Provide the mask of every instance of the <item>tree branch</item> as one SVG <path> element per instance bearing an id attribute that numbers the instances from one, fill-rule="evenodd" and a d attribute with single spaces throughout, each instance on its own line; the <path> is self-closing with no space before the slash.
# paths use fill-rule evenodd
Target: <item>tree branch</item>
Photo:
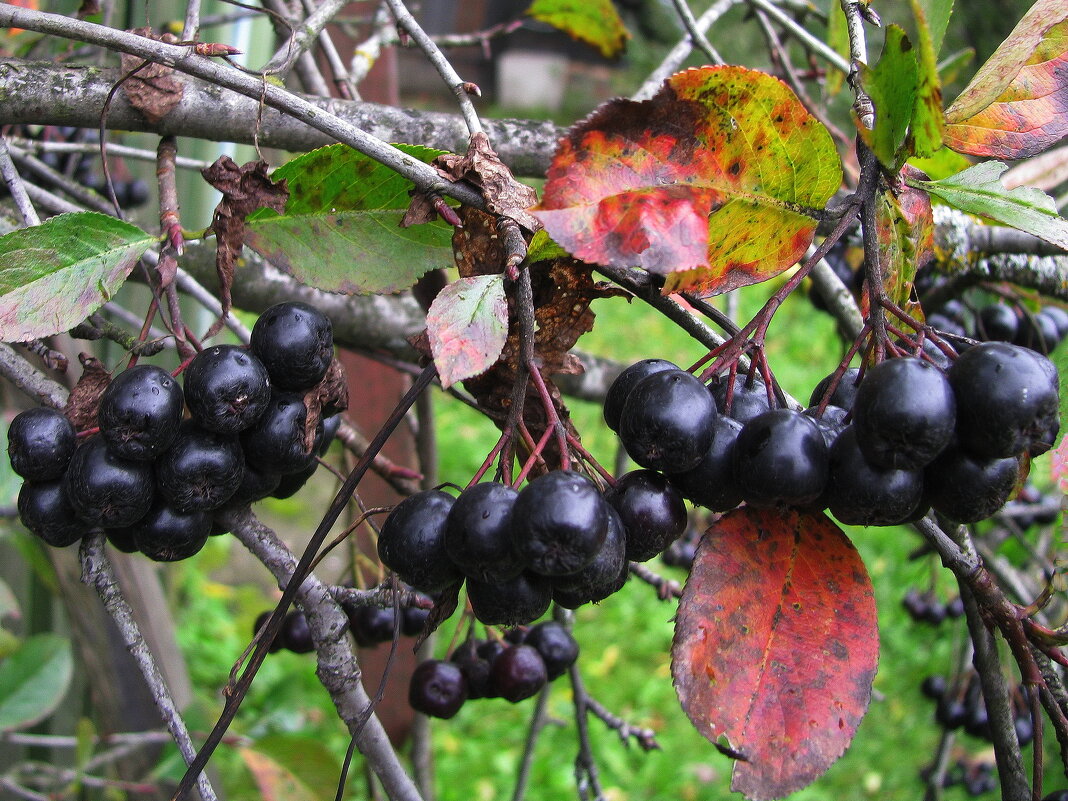
<path id="1" fill-rule="evenodd" d="M 113 101 L 106 122 L 109 130 L 142 131 L 208 140 L 252 144 L 256 126 L 249 123 L 261 114 L 257 137 L 261 146 L 303 153 L 338 140 L 272 108 L 260 108 L 258 97 L 247 97 L 190 77 L 174 76 L 184 85 L 180 103 L 158 123 L 150 122 L 119 93 Z M 6 59 L 0 61 L 0 95 L 3 99 L 3 122 L 24 123 L 96 128 L 109 90 L 120 77 L 120 71 Z M 383 142 L 407 142 L 459 153 L 467 152 L 468 132 L 461 116 L 303 95 L 293 95 L 311 108 L 327 113 Z M 518 176 L 544 176 L 563 130 L 552 122 L 508 119 L 483 119 L 483 126 L 503 162 Z"/>

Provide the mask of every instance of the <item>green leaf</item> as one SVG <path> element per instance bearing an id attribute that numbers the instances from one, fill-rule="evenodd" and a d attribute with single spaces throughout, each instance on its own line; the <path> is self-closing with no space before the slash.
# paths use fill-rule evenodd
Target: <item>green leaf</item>
<path id="1" fill-rule="evenodd" d="M 918 87 L 911 129 L 912 153 L 924 157 L 932 155 L 942 144 L 943 132 L 942 94 L 937 62 L 937 54 L 949 15 L 951 0 L 945 8 L 935 3 L 935 10 L 938 15 L 936 22 L 941 26 L 941 30 L 934 30 L 929 26 L 921 0 L 910 0 L 917 28 L 916 53 L 918 68 Z"/>
<path id="2" fill-rule="evenodd" d="M 0 663 L 0 731 L 11 731 L 27 727 L 48 717 L 61 703 L 70 685 L 73 663 L 69 639 L 51 633 L 36 634 L 25 640 L 19 649 Z"/>
<path id="3" fill-rule="evenodd" d="M 264 801 L 320 801 L 335 797 L 340 766 L 336 758 L 322 742 L 313 738 L 289 734 L 274 734 L 259 739 L 252 746 L 240 749 L 242 758 L 255 780 Z"/>
<path id="4" fill-rule="evenodd" d="M 1005 163 L 990 161 L 975 166 L 953 176 L 938 181 L 908 180 L 908 185 L 923 189 L 962 211 L 983 216 L 1030 233 L 1068 251 L 1068 221 L 1058 215 L 1055 202 L 1048 194 L 1031 187 L 1019 187 L 1008 191 L 999 178 L 1009 168 Z"/>
<path id="5" fill-rule="evenodd" d="M 918 84 L 918 67 L 915 52 L 903 29 L 895 24 L 887 28 L 882 54 L 873 68 L 861 67 L 862 84 L 874 103 L 876 114 L 874 128 L 870 131 L 862 126 L 859 129 L 866 142 L 881 163 L 889 169 L 896 171 L 905 160 L 903 148 L 915 107 Z"/>
<path id="6" fill-rule="evenodd" d="M 528 246 L 527 261 L 531 263 L 552 259 L 569 257 L 567 251 L 552 239 L 544 229 L 539 229 L 532 237 Z"/>
<path id="7" fill-rule="evenodd" d="M 835 0 L 829 4 L 827 28 L 825 42 L 847 62 L 850 56 L 847 21 L 840 3 Z M 824 96 L 829 97 L 834 97 L 840 92 L 845 83 L 845 73 L 836 69 L 828 70 L 824 84 Z"/>
<path id="8" fill-rule="evenodd" d="M 80 212 L 53 217 L 40 225 L 16 230 L 0 238 L 0 341 L 18 342 L 48 336 L 68 330 L 108 301 L 123 283 L 138 259 L 157 238 L 132 225 L 100 213 Z"/>
<path id="9" fill-rule="evenodd" d="M 620 54 L 630 36 L 611 0 L 534 0 L 526 13 L 530 16 L 558 28 L 574 38 L 594 47 L 606 58 L 611 58 Z"/>
<path id="10" fill-rule="evenodd" d="M 409 204 L 412 183 L 390 169 L 343 145 L 332 145 L 301 156 L 278 168 L 272 175 L 272 180 L 286 179 L 290 195 L 283 215 L 262 208 L 247 218 L 246 244 L 302 282 L 326 291 L 353 294 L 393 293 L 410 287 L 427 271 L 452 264 L 451 228 L 439 221 L 403 228 L 399 225 Z M 403 145 L 399 148 L 413 157 L 428 162 L 442 151 Z"/>
<path id="11" fill-rule="evenodd" d="M 940 52 L 953 8 L 953 0 L 920 0 L 919 5 L 925 19 L 929 33 L 933 55 L 937 58 Z"/>
<path id="12" fill-rule="evenodd" d="M 504 348 L 508 331 L 508 309 L 504 289 L 504 278 L 502 274 L 463 277 L 442 289 L 433 302 L 427 316 L 428 337 L 442 386 L 446 388 L 459 381 L 479 375 L 484 372 L 496 362 Z"/>

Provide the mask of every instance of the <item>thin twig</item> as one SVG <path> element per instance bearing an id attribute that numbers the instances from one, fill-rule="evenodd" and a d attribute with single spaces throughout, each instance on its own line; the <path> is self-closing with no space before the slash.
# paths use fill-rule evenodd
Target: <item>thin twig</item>
<path id="1" fill-rule="evenodd" d="M 651 72 L 637 92 L 632 95 L 631 100 L 642 101 L 651 98 L 661 87 L 664 81 L 678 70 L 682 63 L 689 57 L 694 45 L 693 37 L 688 34 L 671 50 L 658 67 Z M 742 0 L 718 0 L 695 22 L 695 30 L 703 35 L 707 33 L 711 25 Z"/>
<path id="2" fill-rule="evenodd" d="M 0 174 L 3 178 L 26 226 L 35 226 L 40 224 L 40 219 L 26 191 L 26 187 L 13 162 L 9 151 L 6 138 L 0 135 Z"/>
<path id="3" fill-rule="evenodd" d="M 687 0 L 672 0 L 675 9 L 691 39 L 702 51 L 713 64 L 720 65 L 725 63 L 722 57 L 705 36 L 694 17 Z"/>
<path id="4" fill-rule="evenodd" d="M 98 144 L 91 142 L 58 142 L 31 140 L 18 137 L 9 137 L 13 152 L 16 147 L 23 152 L 37 151 L 44 153 L 80 153 L 93 154 L 98 153 Z M 129 146 L 110 143 L 107 148 L 112 155 L 155 163 L 158 155 L 153 151 Z M 175 159 L 176 167 L 201 171 L 210 166 L 210 162 L 179 156 Z"/>

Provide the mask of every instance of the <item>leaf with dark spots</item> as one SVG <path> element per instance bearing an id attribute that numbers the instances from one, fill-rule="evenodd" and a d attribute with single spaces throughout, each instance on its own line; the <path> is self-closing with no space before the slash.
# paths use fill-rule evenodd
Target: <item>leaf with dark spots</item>
<path id="1" fill-rule="evenodd" d="M 1025 158 L 1044 151 L 1068 135 L 1068 12 L 1062 0 L 1040 0 L 1030 10 L 946 112 L 945 144 L 957 152 L 1006 159 Z"/>
<path id="2" fill-rule="evenodd" d="M 80 353 L 78 358 L 84 370 L 69 395 L 64 412 L 77 432 L 97 428 L 97 417 L 100 398 L 111 380 L 111 376 L 100 360 L 85 353 Z"/>
<path id="3" fill-rule="evenodd" d="M 142 113 L 150 123 L 157 124 L 181 102 L 185 86 L 175 76 L 173 68 L 153 62 L 146 63 L 140 56 L 122 53 L 120 59 L 123 73 L 127 74 L 137 70 L 122 83 L 121 89 L 131 105 Z M 130 33 L 171 44 L 177 42 L 177 37 L 168 33 L 157 35 L 148 27 L 131 29 Z M 89 13 L 96 13 L 90 9 Z"/>
<path id="4" fill-rule="evenodd" d="M 868 706 L 878 658 L 878 635 L 873 590 L 861 559 L 842 531 L 825 516 L 797 511 L 743 507 L 725 515 L 702 538 L 679 606 L 672 652 L 672 674 L 682 707 L 697 729 L 720 748 L 728 748 L 736 758 L 731 788 L 754 800 L 781 798 L 811 783 L 834 763 L 848 746 Z"/>
<path id="5" fill-rule="evenodd" d="M 919 321 L 923 321 L 923 311 L 910 300 L 916 272 L 927 265 L 934 258 L 934 219 L 929 193 L 906 186 L 896 193 L 882 191 L 876 201 L 876 234 L 879 245 L 878 252 L 885 291 L 890 299 Z M 902 170 L 910 176 L 923 175 L 906 164 Z"/>
<path id="6" fill-rule="evenodd" d="M 410 287 L 426 272 L 450 263 L 450 227 L 438 221 L 407 227 L 400 225 L 410 201 L 411 182 L 377 162 L 345 146 L 333 145 L 302 155 L 281 166 L 271 175 L 275 181 L 286 180 L 290 195 L 284 209 L 261 209 L 250 216 L 245 231 L 245 242 L 279 268 L 302 282 L 326 291 L 353 294 L 394 293 Z M 443 151 L 400 144 L 399 149 L 422 161 L 429 161 Z"/>
<path id="7" fill-rule="evenodd" d="M 202 171 L 202 175 L 209 184 L 221 192 L 223 196 L 216 208 L 210 228 L 217 237 L 216 267 L 220 282 L 222 313 L 225 318 L 231 307 L 231 289 L 236 262 L 243 246 L 246 218 L 260 207 L 282 212 L 289 196 L 285 183 L 276 183 L 267 177 L 267 163 L 263 161 L 250 162 L 240 166 L 227 156 L 222 156 Z"/>
<path id="8" fill-rule="evenodd" d="M 814 210 L 822 208 L 841 184 L 841 166 L 829 132 L 809 114 L 787 86 L 771 75 L 739 67 L 706 67 L 675 74 L 650 101 L 613 100 L 571 129 L 557 148 L 540 205 L 532 211 L 556 241 L 578 259 L 622 267 L 636 267 L 667 276 L 664 293 L 687 290 L 708 296 L 765 280 L 790 267 L 803 255 L 815 232 Z"/>
<path id="9" fill-rule="evenodd" d="M 447 388 L 458 381 L 481 374 L 496 362 L 504 347 L 508 332 L 508 307 L 505 295 L 503 274 L 463 277 L 443 289 L 434 300 L 427 316 L 427 327 L 435 364 L 443 387 Z"/>

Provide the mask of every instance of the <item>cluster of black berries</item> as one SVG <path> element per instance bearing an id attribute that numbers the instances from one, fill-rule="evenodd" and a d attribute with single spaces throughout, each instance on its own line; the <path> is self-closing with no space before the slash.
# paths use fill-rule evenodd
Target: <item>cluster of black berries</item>
<path id="1" fill-rule="evenodd" d="M 541 617 L 553 601 L 568 608 L 602 600 L 620 589 L 628 576 L 628 561 L 650 560 L 683 532 L 686 522 L 684 499 L 662 477 L 651 471 L 635 471 L 624 476 L 604 496 L 592 480 L 571 470 L 556 470 L 537 477 L 519 491 L 494 481 L 471 485 L 456 498 L 441 490 L 422 491 L 400 502 L 384 522 L 378 541 L 378 553 L 383 563 L 414 588 L 432 595 L 465 580 L 469 599 L 476 618 L 487 625 L 522 625 Z"/>
<path id="2" fill-rule="evenodd" d="M 1068 334 L 1068 312 L 1057 306 L 1045 306 L 1034 312 L 1019 305 L 998 301 L 980 306 L 977 311 L 971 309 L 958 299 L 951 299 L 927 317 L 927 322 L 941 332 L 960 337 L 968 337 L 983 341 L 998 341 L 1011 343 L 1028 348 L 1044 355 L 1049 354 Z"/>
<path id="3" fill-rule="evenodd" d="M 17 499 L 23 525 L 51 545 L 62 547 L 76 542 L 88 529 L 101 527 L 114 547 L 162 561 L 180 560 L 198 552 L 213 531 L 213 512 L 225 506 L 240 506 L 269 496 L 286 497 L 301 487 L 317 467 L 317 459 L 329 441 L 323 420 L 309 427 L 305 394 L 321 383 L 333 359 L 331 325 L 321 312 L 303 303 L 282 303 L 267 310 L 254 326 L 250 349 L 225 344 L 207 348 L 191 359 L 184 373 L 184 389 L 170 373 L 155 365 L 137 365 L 118 374 L 100 396 L 97 417 L 99 431 L 79 441 L 71 424 L 61 412 L 43 408 L 27 410 L 14 418 L 8 433 L 8 449 L 13 469 L 26 480 Z M 335 414 L 342 409 L 326 405 L 322 414 Z M 335 432 L 339 418 L 329 426 Z"/>
<path id="4" fill-rule="evenodd" d="M 963 616 L 964 612 L 963 600 L 958 596 L 948 601 L 941 601 L 931 591 L 922 593 L 914 588 L 908 591 L 902 601 L 902 605 L 912 621 L 936 626 L 948 619 L 957 619 Z"/>
<path id="5" fill-rule="evenodd" d="M 687 499 L 714 511 L 727 511 L 743 501 L 754 506 L 790 506 L 814 511 L 827 509 L 844 524 L 891 525 L 919 518 L 930 508 L 959 523 L 982 521 L 1003 506 L 1016 483 L 1022 453 L 1039 454 L 1051 448 L 1059 428 L 1057 370 L 1049 359 L 1027 348 L 991 341 L 965 350 L 945 372 L 922 358 L 890 358 L 868 369 L 859 383 L 857 369 L 821 381 L 805 411 L 771 407 L 768 390 L 760 380 L 720 378 L 707 387 L 695 377 L 664 360 L 651 359 L 629 366 L 616 380 L 605 399 L 605 418 L 632 459 L 643 467 L 662 472 Z"/>
<path id="6" fill-rule="evenodd" d="M 363 605 L 357 606 L 343 603 L 352 635 L 359 646 L 369 648 L 393 639 L 395 627 L 403 636 L 414 637 L 421 634 L 430 611 L 416 607 L 401 608 L 399 625 L 392 606 L 384 608 Z M 296 653 L 310 653 L 315 649 L 306 615 L 297 608 L 288 612 L 284 618 L 280 629 L 268 650 L 271 654 L 284 649 Z M 252 629 L 254 637 L 272 613 L 271 609 L 258 614 Z"/>
<path id="7" fill-rule="evenodd" d="M 426 660 L 418 665 L 412 675 L 409 687 L 409 702 L 413 709 L 433 717 L 452 718 L 467 700 L 483 698 L 503 698 L 512 703 L 517 703 L 536 694 L 548 683 L 563 675 L 579 656 L 579 645 L 567 629 L 553 621 L 544 621 L 527 630 L 516 629 L 509 633 L 509 642 L 469 639 L 459 646 L 447 660 Z"/>
<path id="8" fill-rule="evenodd" d="M 941 783 L 942 789 L 961 785 L 967 794 L 973 797 L 984 795 L 997 789 L 998 785 L 994 763 L 988 759 L 975 759 L 960 755 L 947 769 L 943 775 Z M 931 770 L 928 769 L 920 773 L 925 782 L 929 781 Z"/>
<path id="9" fill-rule="evenodd" d="M 978 676 L 972 670 L 958 687 L 951 687 L 944 677 L 937 675 L 928 676 L 921 684 L 921 692 L 936 703 L 934 716 L 937 724 L 950 731 L 961 729 L 971 736 L 989 741 L 991 737 L 990 723 Z M 1027 700 L 1026 690 L 1021 685 L 1012 692 L 1013 704 L 1012 708 L 1014 727 L 1021 746 L 1029 745 L 1034 737 L 1034 726 Z"/>

